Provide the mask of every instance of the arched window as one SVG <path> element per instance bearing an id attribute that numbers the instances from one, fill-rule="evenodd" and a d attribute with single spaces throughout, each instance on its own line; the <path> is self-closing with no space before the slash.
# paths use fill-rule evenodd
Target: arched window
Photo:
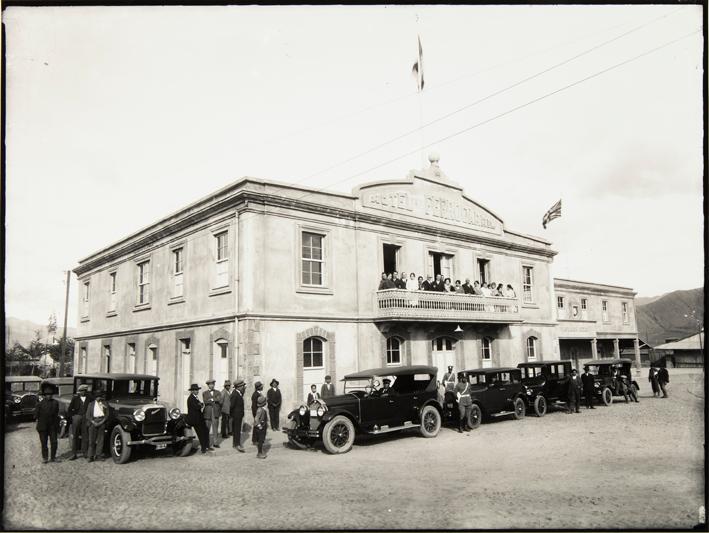
<path id="1" fill-rule="evenodd" d="M 386 349 L 387 361 L 387 365 L 401 365 L 401 353 L 402 341 L 395 337 L 391 337 L 387 339 Z"/>
<path id="2" fill-rule="evenodd" d="M 303 368 L 323 368 L 323 340 L 317 337 L 309 337 L 303 341 Z"/>
<path id="3" fill-rule="evenodd" d="M 537 357 L 537 338 L 533 336 L 527 337 L 527 357 L 528 361 L 535 361 Z"/>
<path id="4" fill-rule="evenodd" d="M 432 351 L 451 351 L 455 349 L 456 340 L 446 337 L 440 337 L 432 340 Z"/>
<path id="5" fill-rule="evenodd" d="M 487 337 L 482 339 L 482 361 L 491 361 L 492 357 L 492 339 Z"/>

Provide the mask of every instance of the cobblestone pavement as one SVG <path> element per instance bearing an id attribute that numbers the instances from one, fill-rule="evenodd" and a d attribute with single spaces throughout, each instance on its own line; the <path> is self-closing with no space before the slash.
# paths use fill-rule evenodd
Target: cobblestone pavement
<path id="1" fill-rule="evenodd" d="M 621 402 L 568 416 L 564 411 L 552 412 L 542 419 L 500 420 L 463 435 L 445 427 L 435 439 L 424 439 L 411 432 L 360 439 L 351 453 L 335 457 L 320 451 L 299 451 L 285 447 L 285 435 L 269 433 L 271 448 L 267 460 L 256 460 L 256 450 L 248 443 L 246 454 L 239 454 L 227 444 L 214 453 L 178 458 L 167 452 L 144 456 L 121 466 L 109 461 L 88 464 L 82 459 L 46 465 L 41 464 L 39 441 L 32 423 L 19 424 L 6 432 L 4 528 L 119 528 L 123 529 L 180 528 L 195 529 L 336 528 L 688 528 L 698 523 L 698 509 L 704 502 L 704 395 L 703 372 L 672 376 L 669 399 L 652 399 L 643 370 L 640 404 Z M 61 456 L 68 457 L 69 441 L 60 440 Z"/>

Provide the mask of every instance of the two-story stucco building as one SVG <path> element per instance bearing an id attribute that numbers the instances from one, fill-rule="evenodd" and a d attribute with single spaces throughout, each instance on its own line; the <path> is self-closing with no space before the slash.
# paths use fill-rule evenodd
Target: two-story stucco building
<path id="1" fill-rule="evenodd" d="M 244 378 L 249 384 L 279 378 L 286 407 L 301 401 L 311 383 L 321 384 L 328 373 L 335 383 L 345 374 L 369 367 L 431 363 L 443 371 L 449 363 L 459 369 L 486 366 L 512 366 L 529 359 L 557 359 L 565 354 L 565 343 L 560 354 L 558 331 L 566 319 L 557 314 L 557 296 L 578 293 L 621 289 L 552 279 L 550 268 L 555 253 L 548 241 L 509 230 L 499 216 L 467 197 L 460 186 L 445 176 L 433 155 L 430 167 L 401 179 L 362 184 L 350 194 L 329 193 L 247 177 L 238 181 L 83 259 L 75 270 L 79 280 L 80 320 L 75 363 L 77 373 L 97 371 L 155 373 L 161 377 L 161 398 L 183 407 L 190 382 L 204 384 L 207 379 Z M 488 297 L 438 292 L 377 290 L 383 270 L 432 275 L 513 285 L 516 297 Z M 591 338 L 636 338 L 634 308 L 628 328 L 597 329 L 581 337 L 591 351 Z M 632 306 L 632 290 L 617 295 Z"/>

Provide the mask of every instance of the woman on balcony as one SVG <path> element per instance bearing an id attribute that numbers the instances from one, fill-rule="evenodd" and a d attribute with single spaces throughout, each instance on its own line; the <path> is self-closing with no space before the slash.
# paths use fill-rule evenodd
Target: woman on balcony
<path id="1" fill-rule="evenodd" d="M 418 306 L 418 299 L 414 293 L 414 292 L 419 290 L 419 283 L 416 278 L 415 273 L 412 272 L 409 277 L 406 283 L 406 287 L 407 291 L 411 291 L 413 293 L 409 295 L 409 305 L 414 307 Z"/>

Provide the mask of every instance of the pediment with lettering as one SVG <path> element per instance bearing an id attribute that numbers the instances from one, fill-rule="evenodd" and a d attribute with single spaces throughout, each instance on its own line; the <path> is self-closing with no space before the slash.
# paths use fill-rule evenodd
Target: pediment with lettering
<path id="1" fill-rule="evenodd" d="M 431 166 L 423 171 L 412 171 L 406 179 L 385 181 L 365 184 L 355 189 L 354 194 L 358 196 L 362 208 L 426 220 L 499 235 L 503 232 L 503 221 L 493 213 L 474 202 L 464 195 L 461 187 L 448 179 L 438 166 L 438 159 L 430 156 Z"/>

